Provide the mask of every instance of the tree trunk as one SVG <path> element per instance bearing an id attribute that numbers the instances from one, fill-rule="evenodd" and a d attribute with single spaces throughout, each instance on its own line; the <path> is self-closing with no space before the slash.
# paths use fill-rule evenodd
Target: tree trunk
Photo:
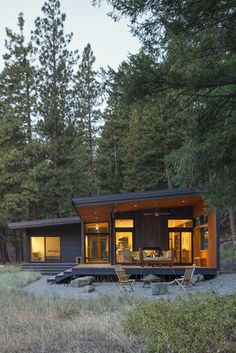
<path id="1" fill-rule="evenodd" d="M 1 235 L 0 238 L 0 262 L 4 263 L 9 262 L 9 259 L 7 251 L 6 242 L 5 236 Z"/>
<path id="2" fill-rule="evenodd" d="M 229 214 L 230 226 L 232 238 L 233 244 L 234 249 L 236 249 L 236 233 L 235 216 L 234 211 L 231 207 L 229 210 Z"/>

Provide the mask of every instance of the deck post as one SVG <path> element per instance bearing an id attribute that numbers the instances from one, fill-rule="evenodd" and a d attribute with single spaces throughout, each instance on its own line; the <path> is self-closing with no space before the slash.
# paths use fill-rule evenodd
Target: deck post
<path id="1" fill-rule="evenodd" d="M 111 224 L 110 233 L 110 262 L 113 266 L 115 263 L 115 229 L 114 220 L 114 216 L 112 213 L 110 223 Z"/>
<path id="2" fill-rule="evenodd" d="M 84 265 L 85 261 L 85 238 L 84 227 L 84 223 L 81 219 L 81 263 L 83 263 Z"/>
<path id="3" fill-rule="evenodd" d="M 221 218 L 220 213 L 216 211 L 216 264 L 217 274 L 221 273 L 220 272 L 220 226 Z"/>

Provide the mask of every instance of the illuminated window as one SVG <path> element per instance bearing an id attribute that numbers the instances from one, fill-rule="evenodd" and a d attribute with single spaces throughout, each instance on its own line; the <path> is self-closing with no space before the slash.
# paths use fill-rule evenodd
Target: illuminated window
<path id="1" fill-rule="evenodd" d="M 47 261 L 59 261 L 60 259 L 60 237 L 47 237 L 45 238 L 46 242 L 46 255 Z"/>
<path id="2" fill-rule="evenodd" d="M 31 261 L 34 262 L 44 262 L 45 260 L 45 250 L 44 241 L 44 237 L 31 237 Z"/>
<path id="3" fill-rule="evenodd" d="M 108 233 L 108 223 L 106 222 L 102 222 L 104 223 L 89 223 L 85 225 L 85 231 L 86 235 L 88 233 L 96 234 L 97 233 Z"/>
<path id="4" fill-rule="evenodd" d="M 174 219 L 169 219 L 168 222 L 168 228 L 192 228 L 193 226 L 193 221 L 189 219 L 181 219 L 175 220 L 177 219 L 172 220 Z"/>
<path id="5" fill-rule="evenodd" d="M 134 224 L 133 219 L 119 219 L 115 220 L 115 227 L 118 228 L 133 228 L 134 226 Z"/>
<path id="6" fill-rule="evenodd" d="M 131 253 L 133 249 L 133 233 L 131 232 L 116 232 L 116 261 L 119 262 L 127 262 L 129 257 L 131 261 Z"/>
<path id="7" fill-rule="evenodd" d="M 34 262 L 56 262 L 60 261 L 61 252 L 60 249 L 60 237 L 51 237 L 38 236 L 34 237 L 31 237 L 31 261 Z"/>

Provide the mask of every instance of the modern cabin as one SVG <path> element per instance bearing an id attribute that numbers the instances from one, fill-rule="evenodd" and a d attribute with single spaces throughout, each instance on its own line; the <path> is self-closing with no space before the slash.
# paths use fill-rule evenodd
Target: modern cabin
<path id="1" fill-rule="evenodd" d="M 24 265 L 46 266 L 50 267 L 49 264 L 60 265 L 65 267 L 74 266 L 76 274 L 112 274 L 114 264 L 122 264 L 130 269 L 130 273 L 141 273 L 169 274 L 173 273 L 173 269 L 179 273 L 186 267 L 195 263 L 199 273 L 207 275 L 215 275 L 219 268 L 219 241 L 217 231 L 217 216 L 215 211 L 205 205 L 202 197 L 197 189 L 190 188 L 186 189 L 172 189 L 157 191 L 138 192 L 101 196 L 76 198 L 71 201 L 79 217 L 73 217 L 9 223 L 9 229 L 26 232 Z M 173 255 L 172 266 L 157 266 L 140 268 L 139 259 L 140 249 L 144 249 L 151 256 L 162 255 L 171 250 Z M 131 258 L 127 260 L 127 251 L 131 253 Z"/>

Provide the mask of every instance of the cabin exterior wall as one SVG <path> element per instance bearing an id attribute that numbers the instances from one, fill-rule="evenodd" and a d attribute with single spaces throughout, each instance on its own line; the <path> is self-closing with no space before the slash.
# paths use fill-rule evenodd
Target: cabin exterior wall
<path id="1" fill-rule="evenodd" d="M 25 262 L 31 262 L 30 255 L 30 236 L 59 236 L 61 241 L 60 240 L 61 248 L 61 261 L 59 262 L 66 263 L 75 263 L 78 256 L 82 256 L 81 247 L 81 224 L 71 224 L 73 225 L 52 226 L 37 228 L 29 229 L 26 234 L 26 241 Z"/>

